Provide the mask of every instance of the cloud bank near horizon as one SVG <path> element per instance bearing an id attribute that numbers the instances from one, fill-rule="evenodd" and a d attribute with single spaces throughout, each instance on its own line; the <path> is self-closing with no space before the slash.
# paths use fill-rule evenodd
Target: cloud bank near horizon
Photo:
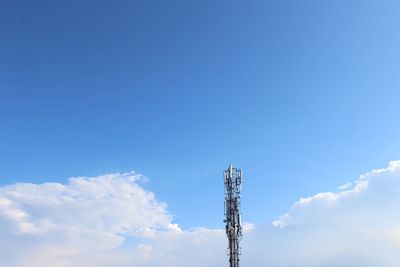
<path id="1" fill-rule="evenodd" d="M 35 184 L 21 183 L 0 187 L 0 266 L 15 267 L 79 267 L 83 266 L 114 267 L 140 266 L 147 267 L 164 266 L 168 267 L 205 266 L 215 267 L 226 265 L 226 243 L 224 230 L 201 228 L 183 230 L 174 222 L 166 204 L 158 201 L 154 193 L 148 191 L 140 185 L 141 176 L 134 173 L 117 173 L 91 177 L 70 178 L 67 184 L 53 183 Z M 387 167 L 362 175 L 353 183 L 340 187 L 337 191 L 320 193 L 299 200 L 283 215 L 274 222 L 254 227 L 248 223 L 243 241 L 242 266 L 313 267 L 364 266 L 394 267 L 400 260 L 400 216 L 396 209 L 400 204 L 400 161 L 391 161 Z"/>

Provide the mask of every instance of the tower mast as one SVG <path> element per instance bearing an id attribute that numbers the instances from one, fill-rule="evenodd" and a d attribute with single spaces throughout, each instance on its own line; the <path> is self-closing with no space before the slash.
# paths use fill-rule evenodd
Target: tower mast
<path id="1" fill-rule="evenodd" d="M 228 239 L 228 251 L 229 261 L 230 267 L 239 267 L 239 262 L 240 248 L 239 244 L 242 237 L 241 213 L 240 206 L 241 200 L 240 196 L 241 192 L 242 174 L 242 170 L 233 167 L 231 163 L 228 168 L 224 172 L 225 194 L 225 216 L 226 232 Z"/>

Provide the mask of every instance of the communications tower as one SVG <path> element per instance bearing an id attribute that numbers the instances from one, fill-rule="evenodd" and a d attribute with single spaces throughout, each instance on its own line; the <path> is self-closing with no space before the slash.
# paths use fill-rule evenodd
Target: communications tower
<path id="1" fill-rule="evenodd" d="M 231 163 L 228 169 L 224 171 L 225 195 L 225 218 L 224 222 L 226 225 L 226 232 L 228 239 L 228 249 L 229 261 L 230 267 L 239 267 L 239 262 L 240 248 L 239 244 L 242 237 L 241 215 L 240 202 L 241 204 L 240 192 L 241 194 L 242 172 L 239 168 L 234 168 Z"/>

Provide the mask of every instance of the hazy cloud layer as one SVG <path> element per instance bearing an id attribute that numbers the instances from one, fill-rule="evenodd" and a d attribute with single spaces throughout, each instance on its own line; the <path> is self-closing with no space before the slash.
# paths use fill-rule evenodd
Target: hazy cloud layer
<path id="1" fill-rule="evenodd" d="M 139 184 L 140 176 L 133 173 L 123 174 L 113 174 L 90 178 L 85 177 L 71 178 L 67 184 L 52 183 L 40 184 L 18 184 L 0 187 L 0 267 L 80 267 L 84 266 L 115 267 L 141 266 L 146 267 L 198 267 L 202 266 L 217 267 L 226 265 L 226 243 L 224 230 L 202 228 L 183 230 L 173 223 L 165 205 L 157 201 L 153 193 L 147 191 Z M 287 213 L 271 223 L 254 227 L 250 224 L 246 226 L 246 234 L 243 240 L 243 266 L 308 267 L 336 267 L 340 266 L 365 267 L 394 267 L 400 260 L 400 216 L 396 209 L 400 204 L 400 161 L 394 161 L 386 168 L 373 171 L 362 176 L 353 183 L 342 186 L 335 192 L 321 193 L 301 199 L 292 206 Z"/>

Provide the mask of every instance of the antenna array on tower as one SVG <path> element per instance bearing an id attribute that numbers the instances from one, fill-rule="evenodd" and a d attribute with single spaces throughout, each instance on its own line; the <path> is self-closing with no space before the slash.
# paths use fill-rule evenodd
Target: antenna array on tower
<path id="1" fill-rule="evenodd" d="M 229 168 L 224 171 L 225 195 L 225 214 L 226 232 L 228 239 L 228 251 L 230 267 L 239 267 L 239 262 L 240 248 L 239 244 L 242 237 L 241 212 L 240 208 L 241 200 L 240 196 L 241 192 L 242 175 L 242 171 L 237 168 L 233 168 L 232 164 L 230 164 Z"/>

